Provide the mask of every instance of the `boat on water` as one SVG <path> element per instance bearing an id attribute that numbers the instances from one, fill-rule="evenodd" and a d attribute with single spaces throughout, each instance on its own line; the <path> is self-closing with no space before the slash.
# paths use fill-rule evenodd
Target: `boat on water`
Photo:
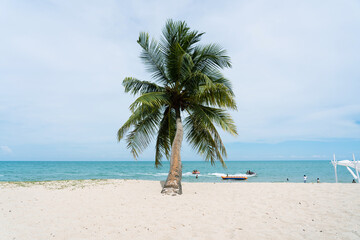
<path id="1" fill-rule="evenodd" d="M 220 177 L 224 180 L 247 180 L 247 177 L 245 176 L 230 176 L 226 175 L 228 176 L 222 176 Z"/>
<path id="2" fill-rule="evenodd" d="M 256 173 L 249 170 L 246 172 L 246 175 L 253 176 L 257 175 L 256 174 Z"/>
<path id="3" fill-rule="evenodd" d="M 199 171 L 195 169 L 195 170 L 192 171 L 192 174 L 200 174 L 200 171 Z"/>
<path id="4" fill-rule="evenodd" d="M 244 174 L 236 175 L 230 175 L 229 177 L 228 173 L 226 176 L 222 176 L 220 177 L 224 180 L 246 180 L 250 177 L 252 177 L 256 176 L 256 173 L 249 170 L 243 175 Z"/>

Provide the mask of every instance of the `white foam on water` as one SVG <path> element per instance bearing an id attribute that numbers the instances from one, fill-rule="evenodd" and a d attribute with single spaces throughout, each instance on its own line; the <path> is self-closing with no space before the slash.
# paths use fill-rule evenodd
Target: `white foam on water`
<path id="1" fill-rule="evenodd" d="M 123 176 L 131 176 L 129 174 L 121 173 L 117 173 L 114 175 Z"/>
<path id="2" fill-rule="evenodd" d="M 208 173 L 208 175 L 213 176 L 219 177 L 223 176 L 227 176 L 226 175 L 225 173 Z"/>
<path id="3" fill-rule="evenodd" d="M 169 174 L 167 173 L 134 173 L 134 175 L 138 176 L 139 175 L 154 176 L 166 176 Z"/>
<path id="4" fill-rule="evenodd" d="M 216 177 L 226 176 L 228 174 L 224 173 L 220 173 L 216 172 L 214 173 L 200 174 L 194 174 L 191 172 L 185 172 L 181 175 L 184 177 L 190 177 L 198 175 L 204 177 L 209 177 L 207 178 Z M 168 174 L 168 172 L 164 172 L 166 173 L 132 173 L 134 174 L 128 173 L 116 173 L 116 175 L 121 176 L 132 176 L 134 175 L 139 176 L 137 175 L 147 176 L 160 177 L 169 175 Z M 239 176 L 250 177 L 254 177 L 254 175 L 249 175 L 242 173 L 237 173 L 235 174 L 229 174 L 229 176 Z M 2 176 L 0 173 L 0 177 Z"/>
<path id="5" fill-rule="evenodd" d="M 131 175 L 142 176 L 163 176 L 168 174 L 166 173 L 134 173 Z"/>
<path id="6" fill-rule="evenodd" d="M 154 174 L 154 176 L 167 176 L 169 174 L 167 173 L 158 173 Z"/>
<path id="7" fill-rule="evenodd" d="M 257 176 L 255 175 L 257 174 L 249 175 L 245 174 L 248 178 L 253 177 Z"/>
<path id="8" fill-rule="evenodd" d="M 187 173 L 183 173 L 182 176 L 192 176 L 195 175 L 193 176 L 197 175 L 201 175 L 199 174 L 192 174 L 192 172 L 185 172 Z"/>
<path id="9" fill-rule="evenodd" d="M 236 176 L 241 176 L 249 178 L 252 177 L 256 176 L 256 174 L 254 175 L 250 175 L 242 173 L 233 174 Z"/>
<path id="10" fill-rule="evenodd" d="M 249 175 L 242 173 L 238 173 L 234 174 L 228 174 L 229 177 L 230 176 L 236 176 L 249 177 L 247 178 L 252 177 L 256 176 L 254 175 Z M 209 176 L 214 176 L 219 177 L 224 176 L 228 175 L 226 173 L 208 173 Z"/>

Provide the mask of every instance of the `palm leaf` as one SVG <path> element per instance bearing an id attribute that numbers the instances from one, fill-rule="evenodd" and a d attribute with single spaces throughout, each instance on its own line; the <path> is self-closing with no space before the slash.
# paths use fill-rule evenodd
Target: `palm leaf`
<path id="1" fill-rule="evenodd" d="M 131 127 L 135 125 L 146 117 L 146 116 L 152 112 L 152 109 L 149 107 L 145 105 L 146 106 L 142 106 L 136 109 L 129 118 L 118 131 L 117 136 L 119 141 L 123 138 L 126 133 Z"/>
<path id="2" fill-rule="evenodd" d="M 156 131 L 157 124 L 160 119 L 161 114 L 160 113 L 159 109 L 154 109 L 145 117 L 134 125 L 134 129 L 127 135 L 127 148 L 129 148 L 135 159 L 137 158 L 139 154 L 145 150 L 149 144 Z"/>
<path id="3" fill-rule="evenodd" d="M 167 107 L 163 113 L 163 117 L 159 125 L 158 135 L 157 138 L 156 145 L 155 162 L 155 166 L 158 167 L 162 165 L 161 162 L 163 157 L 170 158 L 170 152 L 173 139 L 174 138 L 176 129 L 175 128 L 176 117 L 174 111 L 171 110 L 171 108 Z"/>
<path id="4" fill-rule="evenodd" d="M 165 84 L 169 82 L 169 80 L 165 71 L 165 67 L 164 56 L 163 52 L 161 51 L 162 47 L 161 44 L 158 43 L 154 40 L 149 41 L 149 35 L 146 33 L 140 33 L 139 38 L 137 42 L 141 46 L 143 50 L 141 53 L 140 57 L 143 61 L 147 67 L 147 70 L 152 74 L 152 78 L 153 78 L 161 83 Z"/>
<path id="5" fill-rule="evenodd" d="M 164 88 L 154 83 L 146 81 L 141 81 L 135 78 L 129 77 L 128 77 L 123 80 L 123 86 L 125 87 L 125 91 L 126 93 L 129 92 L 133 94 L 134 95 L 138 94 L 142 94 L 152 92 L 159 92 L 164 91 Z"/>
<path id="6" fill-rule="evenodd" d="M 233 94 L 228 88 L 222 84 L 212 84 L 210 85 L 204 85 L 200 87 L 196 94 L 196 96 L 197 100 L 194 101 L 198 102 L 203 103 L 209 106 L 215 106 L 223 108 L 227 108 L 231 109 L 236 110 L 237 108 Z"/>
<path id="7" fill-rule="evenodd" d="M 220 45 L 216 44 L 210 44 L 203 46 L 199 46 L 195 48 L 193 57 L 196 69 L 201 70 L 205 68 L 205 67 L 210 68 L 221 69 L 229 67 L 231 67 L 231 64 L 230 57 L 226 55 L 226 50 L 223 49 Z"/>
<path id="8" fill-rule="evenodd" d="M 133 111 L 139 107 L 141 105 L 145 105 L 151 107 L 160 108 L 161 106 L 168 105 L 169 103 L 169 96 L 164 92 L 149 92 L 143 94 L 134 101 L 129 107 L 131 111 Z"/>
<path id="9" fill-rule="evenodd" d="M 233 120 L 230 115 L 226 111 L 222 109 L 205 106 L 199 104 L 196 104 L 189 106 L 190 114 L 192 115 L 196 115 L 198 118 L 203 120 L 204 124 L 206 124 L 209 128 L 214 129 L 213 123 L 217 124 L 219 126 L 225 131 L 235 136 L 237 133 L 236 127 Z"/>
<path id="10" fill-rule="evenodd" d="M 221 141 L 221 139 L 218 134 L 215 128 L 213 128 L 213 135 L 211 132 L 208 125 L 206 125 L 202 119 L 194 114 L 190 114 L 185 120 L 185 127 L 187 131 L 186 139 L 190 144 L 200 155 L 204 155 L 205 159 L 210 161 L 213 166 L 216 160 L 220 161 L 224 167 L 226 167 L 225 163 L 223 159 L 222 154 L 226 157 L 226 151 L 224 146 Z M 216 138 L 216 141 L 213 136 L 214 134 Z M 220 152 L 221 149 L 222 155 Z"/>

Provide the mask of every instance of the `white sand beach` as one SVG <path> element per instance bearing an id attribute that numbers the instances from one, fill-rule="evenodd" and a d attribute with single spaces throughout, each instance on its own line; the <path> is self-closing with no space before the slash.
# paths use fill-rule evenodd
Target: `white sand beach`
<path id="1" fill-rule="evenodd" d="M 87 180 L 85 181 L 62 181 L 31 183 L 0 183 L 0 240 L 69 239 L 79 240 L 84 239 L 192 239 L 314 239 L 360 239 L 360 184 L 336 184 L 322 183 L 318 184 L 290 183 L 248 183 L 244 182 L 218 183 L 183 183 L 183 196 L 165 196 L 160 194 L 161 186 L 159 182 L 151 181 L 121 180 Z"/>

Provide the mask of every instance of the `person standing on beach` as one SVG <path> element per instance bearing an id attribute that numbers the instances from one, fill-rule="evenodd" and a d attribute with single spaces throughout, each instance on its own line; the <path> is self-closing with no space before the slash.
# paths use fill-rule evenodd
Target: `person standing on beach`
<path id="1" fill-rule="evenodd" d="M 317 183 L 320 183 L 320 181 L 318 177 L 317 179 Z"/>
<path id="2" fill-rule="evenodd" d="M 308 176 L 304 175 L 304 183 L 306 183 L 307 177 Z"/>

